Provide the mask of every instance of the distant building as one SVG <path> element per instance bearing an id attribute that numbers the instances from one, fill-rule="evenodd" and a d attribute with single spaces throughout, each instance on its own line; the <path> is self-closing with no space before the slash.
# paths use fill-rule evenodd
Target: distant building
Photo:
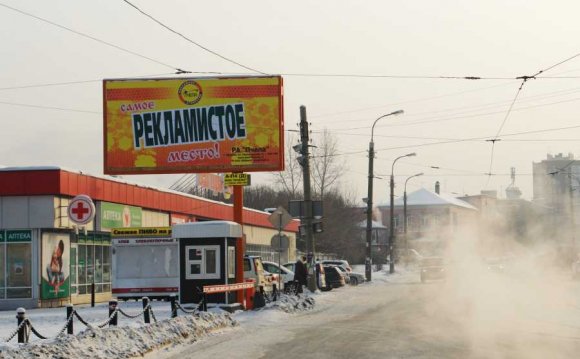
<path id="1" fill-rule="evenodd" d="M 533 164 L 533 203 L 544 209 L 544 219 L 546 227 L 550 228 L 546 235 L 555 240 L 562 247 L 561 251 L 572 253 L 569 248 L 576 247 L 576 241 L 575 237 L 580 221 L 580 160 L 576 160 L 571 153 L 565 156 L 561 153 L 554 156 L 549 154 L 546 159 Z"/>
<path id="2" fill-rule="evenodd" d="M 438 193 L 440 188 L 436 187 L 436 193 L 423 188 L 407 194 L 407 237 L 409 241 L 409 248 L 422 249 L 428 251 L 436 251 L 444 247 L 445 243 L 464 226 L 473 226 L 477 218 L 478 209 L 469 203 L 447 194 Z M 404 198 L 396 198 L 394 205 L 394 229 L 396 234 L 398 247 L 404 246 Z M 383 223 L 390 224 L 390 205 L 378 205 L 383 215 Z"/>

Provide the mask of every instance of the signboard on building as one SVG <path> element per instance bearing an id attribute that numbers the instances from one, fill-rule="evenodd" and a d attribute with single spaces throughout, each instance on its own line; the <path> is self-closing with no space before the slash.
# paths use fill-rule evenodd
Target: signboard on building
<path id="1" fill-rule="evenodd" d="M 245 186 L 249 186 L 251 183 L 251 178 L 250 174 L 244 173 L 228 173 L 224 174 L 224 182 L 225 186 L 232 186 L 236 185 Z"/>
<path id="2" fill-rule="evenodd" d="M 67 213 L 70 220 L 74 223 L 78 225 L 83 225 L 88 223 L 94 219 L 95 213 L 95 207 L 93 202 L 91 198 L 85 195 L 78 195 L 71 200 L 69 204 Z"/>
<path id="3" fill-rule="evenodd" d="M 254 171 L 279 171 L 284 169 L 282 77 L 278 76 L 134 79 L 103 80 L 104 102 L 104 173 L 111 174 L 192 173 Z"/>
<path id="4" fill-rule="evenodd" d="M 133 228 L 113 228 L 111 231 L 111 235 L 113 238 L 126 237 L 141 237 L 164 236 L 170 236 L 172 232 L 172 227 L 135 227 Z"/>
<path id="5" fill-rule="evenodd" d="M 142 225 L 142 208 L 137 207 L 106 202 L 100 202 L 100 226 L 101 230 L 122 227 L 138 227 Z"/>
<path id="6" fill-rule="evenodd" d="M 58 233 L 43 233 L 42 238 L 42 262 L 41 271 L 42 275 L 41 282 L 41 299 L 48 299 L 67 298 L 70 294 L 70 238 L 68 234 Z"/>

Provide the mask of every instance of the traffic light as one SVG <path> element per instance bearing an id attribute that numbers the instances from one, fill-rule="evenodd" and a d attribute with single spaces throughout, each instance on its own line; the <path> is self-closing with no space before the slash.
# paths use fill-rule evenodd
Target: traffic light
<path id="1" fill-rule="evenodd" d="M 324 230 L 323 226 L 323 222 L 321 221 L 317 221 L 312 223 L 313 231 L 315 233 L 322 233 Z"/>
<path id="2" fill-rule="evenodd" d="M 293 146 L 294 151 L 301 155 L 296 157 L 296 158 L 300 166 L 304 167 L 306 158 L 304 155 L 304 148 L 303 144 L 298 144 Z"/>

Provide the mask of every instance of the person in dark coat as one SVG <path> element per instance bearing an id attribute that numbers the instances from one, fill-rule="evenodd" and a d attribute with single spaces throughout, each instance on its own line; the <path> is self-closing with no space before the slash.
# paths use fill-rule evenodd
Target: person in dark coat
<path id="1" fill-rule="evenodd" d="M 302 286 L 306 286 L 307 284 L 307 278 L 308 274 L 305 262 L 307 258 L 303 256 L 302 258 L 298 258 L 298 259 L 295 265 L 294 279 L 298 284 L 298 293 L 302 293 L 303 291 Z"/>

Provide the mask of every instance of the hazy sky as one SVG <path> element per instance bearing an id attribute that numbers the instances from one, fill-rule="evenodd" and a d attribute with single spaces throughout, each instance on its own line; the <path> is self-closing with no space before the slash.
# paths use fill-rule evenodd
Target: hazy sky
<path id="1" fill-rule="evenodd" d="M 371 123 L 380 115 L 403 108 L 405 115 L 382 119 L 375 128 L 376 174 L 386 178 L 375 180 L 375 202 L 386 202 L 392 158 L 414 151 L 419 156 L 398 161 L 395 170 L 398 195 L 407 176 L 423 171 L 425 176 L 410 181 L 408 191 L 422 186 L 431 189 L 438 179 L 446 192 L 477 194 L 484 188 L 503 192 L 510 183 L 510 167 L 516 167 L 516 182 L 526 199 L 532 197 L 532 162 L 545 159 L 547 153 L 580 153 L 580 122 L 577 114 L 580 102 L 580 56 L 541 74 L 565 78 L 540 78 L 526 81 L 509 116 L 505 117 L 522 81 L 514 77 L 534 74 L 580 53 L 580 1 L 538 0 L 340 1 L 173 1 L 134 0 L 134 4 L 202 45 L 247 66 L 266 73 L 284 74 L 286 130 L 296 130 L 300 105 L 306 105 L 314 141 L 325 127 L 338 137 L 341 152 L 356 153 L 339 157 L 350 165 L 342 184 L 355 191 L 358 199 L 366 196 L 368 143 Z M 177 68 L 198 72 L 249 73 L 244 69 L 199 48 L 157 25 L 121 0 L 97 1 L 64 1 L 0 0 L 0 84 L 1 166 L 57 165 L 102 174 L 102 78 L 169 75 Z M 138 56 L 89 39 L 5 7 L 6 5 L 142 55 Z M 133 181 L 168 186 L 180 176 L 125 176 Z M 295 74 L 383 75 L 436 78 L 326 77 L 288 75 Z M 506 119 L 496 143 L 490 177 L 491 140 Z M 438 76 L 474 76 L 509 79 L 442 79 Z M 268 175 L 254 175 L 255 182 L 271 180 Z M 79 81 L 87 82 L 54 86 L 37 85 Z"/>

